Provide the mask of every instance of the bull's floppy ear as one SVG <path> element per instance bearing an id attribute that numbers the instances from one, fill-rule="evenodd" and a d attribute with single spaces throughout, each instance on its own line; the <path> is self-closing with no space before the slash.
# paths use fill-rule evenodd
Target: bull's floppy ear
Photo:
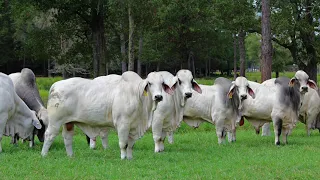
<path id="1" fill-rule="evenodd" d="M 227 95 L 230 99 L 231 99 L 234 93 L 234 90 L 236 86 L 233 81 L 232 84 Z"/>
<path id="2" fill-rule="evenodd" d="M 140 91 L 141 95 L 147 96 L 148 85 L 148 81 L 146 80 L 145 79 L 142 83 L 141 88 L 139 91 Z"/>
<path id="3" fill-rule="evenodd" d="M 201 94 L 202 94 L 202 90 L 198 84 L 193 78 L 191 82 L 192 84 L 192 89 L 196 91 Z"/>
<path id="4" fill-rule="evenodd" d="M 255 98 L 255 94 L 253 90 L 248 86 L 247 85 L 248 94 L 254 99 Z"/>
<path id="5" fill-rule="evenodd" d="M 171 95 L 175 94 L 174 93 L 174 92 L 168 85 L 163 82 L 162 85 L 163 88 L 165 92 Z"/>
<path id="6" fill-rule="evenodd" d="M 41 129 L 42 127 L 42 126 L 39 120 L 32 120 L 32 122 L 33 126 L 37 128 L 37 129 Z"/>
<path id="7" fill-rule="evenodd" d="M 316 89 L 314 90 L 318 90 L 317 84 L 312 80 L 309 79 L 307 83 L 307 85 L 311 88 Z"/>
<path id="8" fill-rule="evenodd" d="M 291 78 L 289 84 L 290 87 L 293 87 L 297 79 L 294 77 L 295 78 Z"/>
<path id="9" fill-rule="evenodd" d="M 178 84 L 178 77 L 175 76 L 172 80 L 173 84 L 171 88 L 173 91 L 177 88 Z"/>

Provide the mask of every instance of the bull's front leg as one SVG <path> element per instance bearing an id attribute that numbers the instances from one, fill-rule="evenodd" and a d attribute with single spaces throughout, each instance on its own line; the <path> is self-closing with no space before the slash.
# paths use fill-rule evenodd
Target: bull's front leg
<path id="1" fill-rule="evenodd" d="M 236 141 L 236 128 L 234 128 L 231 130 L 232 131 L 227 133 L 228 135 L 228 141 L 231 142 L 231 143 Z"/>
<path id="2" fill-rule="evenodd" d="M 155 145 L 154 153 L 162 152 L 164 150 L 163 139 L 163 131 L 162 133 L 163 125 L 163 118 L 155 116 L 152 123 L 152 129 L 153 137 Z M 165 139 L 165 134 L 164 137 Z"/>
<path id="3" fill-rule="evenodd" d="M 120 124 L 120 127 L 117 128 L 119 141 L 119 145 L 121 154 L 121 159 L 125 159 L 127 156 L 128 139 L 129 134 L 129 130 L 130 128 L 128 124 Z"/>
<path id="4" fill-rule="evenodd" d="M 73 155 L 72 144 L 74 132 L 74 124 L 72 123 L 66 123 L 63 127 L 62 135 L 63 135 L 65 147 L 66 149 L 67 155 L 71 157 Z"/>
<path id="5" fill-rule="evenodd" d="M 221 144 L 225 143 L 226 132 L 224 128 L 225 127 L 216 127 L 216 134 L 218 138 L 218 143 Z"/>
<path id="6" fill-rule="evenodd" d="M 279 147 L 280 143 L 280 139 L 282 128 L 282 119 L 276 118 L 275 117 L 273 121 L 274 125 L 275 141 L 275 145 L 278 145 Z"/>
<path id="7" fill-rule="evenodd" d="M 34 134 L 30 135 L 29 146 L 30 148 L 34 147 L 35 144 L 34 141 L 35 134 L 33 133 Z"/>
<path id="8" fill-rule="evenodd" d="M 133 149 L 135 142 L 137 138 L 138 137 L 133 136 L 129 136 L 128 139 L 128 144 L 126 154 L 127 152 L 127 159 L 129 160 L 133 158 Z"/>

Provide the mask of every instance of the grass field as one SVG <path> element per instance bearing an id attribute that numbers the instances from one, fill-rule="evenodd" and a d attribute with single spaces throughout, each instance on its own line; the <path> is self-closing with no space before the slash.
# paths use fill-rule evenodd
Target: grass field
<path id="1" fill-rule="evenodd" d="M 76 130 L 73 143 L 74 157 L 70 158 L 66 156 L 61 133 L 55 140 L 49 152 L 47 157 L 43 158 L 39 155 L 43 144 L 37 141 L 33 149 L 28 148 L 28 143 L 21 143 L 17 146 L 10 145 L 10 138 L 4 137 L 2 141 L 3 153 L 0 154 L 0 179 L 317 179 L 320 175 L 319 167 L 320 161 L 320 135 L 318 131 L 313 131 L 311 137 L 306 136 L 304 125 L 300 123 L 288 138 L 289 144 L 278 147 L 274 146 L 274 136 L 266 137 L 257 136 L 247 121 L 244 125 L 237 130 L 237 142 L 218 145 L 214 127 L 210 124 L 203 124 L 197 129 L 192 129 L 183 123 L 181 127 L 175 134 L 175 144 L 165 143 L 165 152 L 158 154 L 153 153 L 154 145 L 150 131 L 135 144 L 133 155 L 133 160 L 120 160 L 120 152 L 116 133 L 112 131 L 109 137 L 109 146 L 108 150 L 103 150 L 100 140 L 97 141 L 97 150 L 90 150 L 86 143 L 85 137 L 82 132 Z M 46 102 L 49 85 L 59 79 L 38 78 L 38 84 L 41 95 Z M 259 74 L 248 72 L 247 77 L 252 80 L 259 80 Z M 202 84 L 212 84 L 213 79 L 201 79 L 197 81 Z M 289 72 L 286 76 L 293 76 Z"/>

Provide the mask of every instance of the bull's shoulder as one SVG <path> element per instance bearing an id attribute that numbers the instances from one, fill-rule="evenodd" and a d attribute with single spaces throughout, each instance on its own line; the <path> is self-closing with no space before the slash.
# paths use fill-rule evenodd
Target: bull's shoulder
<path id="1" fill-rule="evenodd" d="M 273 79 L 269 79 L 261 83 L 262 85 L 267 86 L 275 86 L 275 82 L 276 78 L 271 78 Z"/>

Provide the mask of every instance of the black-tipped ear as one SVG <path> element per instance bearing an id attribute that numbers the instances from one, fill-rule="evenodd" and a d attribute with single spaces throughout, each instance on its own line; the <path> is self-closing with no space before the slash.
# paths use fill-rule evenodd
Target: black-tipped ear
<path id="1" fill-rule="evenodd" d="M 231 86 L 227 95 L 229 99 L 230 98 L 231 99 L 234 93 L 234 92 L 236 85 L 235 86 L 234 81 Z"/>
<path id="2" fill-rule="evenodd" d="M 147 96 L 147 93 L 149 84 L 147 80 L 145 80 L 142 84 L 141 90 L 139 87 L 140 90 L 139 90 L 142 95 Z"/>

